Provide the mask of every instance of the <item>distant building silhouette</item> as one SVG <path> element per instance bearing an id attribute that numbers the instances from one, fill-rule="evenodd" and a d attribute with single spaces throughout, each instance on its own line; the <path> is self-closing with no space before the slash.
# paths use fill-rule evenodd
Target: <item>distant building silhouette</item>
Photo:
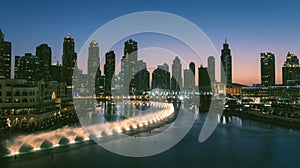
<path id="1" fill-rule="evenodd" d="M 11 77 L 11 46 L 11 42 L 4 41 L 4 35 L 0 28 L 0 80 L 1 78 L 10 79 Z"/>
<path id="2" fill-rule="evenodd" d="M 75 45 L 74 40 L 69 33 L 64 39 L 63 46 L 62 64 L 64 73 L 64 82 L 68 83 L 66 84 L 68 85 L 72 85 L 73 75 L 74 69 L 77 68 L 76 65 L 77 55 L 75 51 Z"/>
<path id="3" fill-rule="evenodd" d="M 51 60 L 52 54 L 52 52 L 50 47 L 46 44 L 42 44 L 37 47 L 36 48 L 36 56 L 38 60 L 39 63 L 38 68 L 38 75 L 37 80 L 45 79 L 43 80 L 47 81 L 50 81 L 51 79 L 51 66 L 52 58 Z"/>
<path id="4" fill-rule="evenodd" d="M 111 95 L 111 92 L 114 86 L 114 80 L 113 76 L 115 72 L 115 55 L 114 51 L 110 51 L 105 54 L 105 63 L 104 67 L 105 81 L 105 95 Z"/>
<path id="5" fill-rule="evenodd" d="M 140 94 L 144 92 L 149 90 L 150 88 L 150 74 L 148 70 L 147 69 L 146 62 L 144 62 L 141 60 L 139 60 L 138 63 L 138 71 L 135 75 L 135 78 L 137 82 L 137 88 L 136 92 Z"/>
<path id="6" fill-rule="evenodd" d="M 173 59 L 172 70 L 171 86 L 171 90 L 176 91 L 180 91 L 180 88 L 182 88 L 182 65 L 180 59 L 176 56 L 174 60 Z"/>
<path id="7" fill-rule="evenodd" d="M 261 84 L 265 86 L 275 86 L 275 55 L 273 53 L 267 52 L 269 53 L 261 53 L 260 59 L 261 61 Z"/>
<path id="8" fill-rule="evenodd" d="M 152 89 L 157 89 L 155 88 L 162 89 L 170 89 L 170 72 L 168 71 L 166 71 L 167 66 L 165 66 L 166 65 L 168 64 L 163 64 L 165 65 L 163 66 L 157 66 L 159 67 L 155 69 L 152 73 L 152 83 L 151 85 Z M 159 68 L 161 67 L 165 69 L 163 69 Z"/>
<path id="9" fill-rule="evenodd" d="M 289 85 L 293 83 L 295 83 L 299 84 L 300 82 L 300 75 L 299 58 L 298 60 L 297 56 L 290 52 L 289 51 L 286 57 L 286 60 L 282 68 L 282 81 L 283 85 Z"/>
<path id="10" fill-rule="evenodd" d="M 171 72 L 169 70 L 169 65 L 165 63 L 162 65 L 158 65 L 157 68 L 161 69 L 167 72 Z"/>
<path id="11" fill-rule="evenodd" d="M 191 85 L 195 86 L 195 63 L 194 62 L 190 62 L 189 66 L 189 70 L 193 73 L 193 76 L 191 80 L 192 80 L 191 83 Z"/>
<path id="12" fill-rule="evenodd" d="M 91 93 L 95 93 L 96 96 L 103 95 L 104 89 L 104 78 L 101 74 L 100 64 L 99 49 L 98 42 L 94 40 L 92 40 L 89 45 L 88 52 L 88 78 L 88 85 L 89 87 L 88 92 Z"/>
<path id="13" fill-rule="evenodd" d="M 203 65 L 201 65 L 198 69 L 198 80 L 199 88 L 200 90 L 205 89 L 205 90 L 210 88 L 211 86 L 209 75 L 207 67 L 203 67 Z"/>
<path id="14" fill-rule="evenodd" d="M 221 81 L 222 83 L 226 83 L 226 86 L 229 87 L 232 85 L 232 61 L 231 50 L 229 48 L 229 44 L 228 44 L 226 39 L 225 38 L 225 43 L 223 45 L 223 49 L 221 51 Z"/>
<path id="15" fill-rule="evenodd" d="M 124 54 L 122 58 L 121 67 L 121 80 L 124 88 L 126 87 L 124 86 L 129 86 L 128 90 L 123 90 L 124 94 L 127 94 L 129 91 L 129 94 L 133 94 L 136 90 L 136 87 L 137 83 L 135 78 L 134 77 L 137 71 L 138 66 L 137 62 L 138 58 L 138 43 L 135 41 L 131 39 L 130 39 L 124 43 Z"/>
<path id="16" fill-rule="evenodd" d="M 98 42 L 94 40 L 90 42 L 90 45 L 88 51 L 88 74 L 90 79 L 95 79 L 95 76 L 98 70 L 99 67 L 100 69 L 100 64 L 99 49 Z M 101 74 L 101 69 L 100 71 L 100 76 Z"/>
<path id="17" fill-rule="evenodd" d="M 184 89 L 188 91 L 192 91 L 195 85 L 195 81 L 194 74 L 190 69 L 184 69 Z"/>
<path id="18" fill-rule="evenodd" d="M 213 56 L 209 56 L 207 62 L 208 60 L 208 67 L 207 67 L 210 78 L 211 81 L 214 82 L 216 81 L 215 76 L 215 57 Z"/>

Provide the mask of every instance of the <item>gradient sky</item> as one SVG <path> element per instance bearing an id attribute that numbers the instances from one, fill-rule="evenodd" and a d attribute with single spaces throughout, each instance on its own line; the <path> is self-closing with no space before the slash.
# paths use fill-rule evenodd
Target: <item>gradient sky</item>
<path id="1" fill-rule="evenodd" d="M 74 37 L 76 45 L 76 51 L 78 52 L 83 44 L 90 35 L 102 25 L 107 22 L 120 16 L 134 12 L 143 11 L 161 11 L 173 13 L 183 17 L 198 25 L 208 36 L 219 52 L 226 37 L 232 50 L 233 60 L 233 81 L 238 83 L 249 84 L 260 82 L 260 70 L 259 57 L 261 52 L 266 52 L 270 51 L 275 53 L 276 61 L 276 79 L 277 83 L 281 83 L 281 68 L 288 50 L 300 56 L 300 24 L 299 20 L 300 12 L 300 1 L 296 0 L 275 1 L 273 0 L 253 0 L 249 1 L 233 0 L 224 0 L 218 1 L 214 0 L 192 1 L 186 0 L 182 1 L 168 0 L 121 0 L 117 1 L 113 0 L 101 1 L 96 0 L 92 1 L 63 1 L 59 0 L 39 1 L 21 1 L 11 0 L 1 2 L 0 19 L 0 27 L 5 35 L 5 39 L 12 42 L 13 46 L 13 56 L 18 55 L 23 55 L 27 52 L 35 53 L 35 47 L 42 43 L 47 43 L 52 47 L 53 57 L 53 63 L 61 59 L 63 38 L 69 33 Z M 219 59 L 219 55 L 215 57 Z M 199 66 L 198 62 L 195 66 Z"/>

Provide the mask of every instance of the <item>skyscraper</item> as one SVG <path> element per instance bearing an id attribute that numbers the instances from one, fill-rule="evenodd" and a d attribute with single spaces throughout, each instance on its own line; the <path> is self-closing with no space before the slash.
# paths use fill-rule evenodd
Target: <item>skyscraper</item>
<path id="1" fill-rule="evenodd" d="M 100 62 L 99 53 L 99 49 L 98 42 L 94 40 L 91 42 L 90 42 L 88 58 L 88 71 L 89 77 L 90 79 L 94 79 L 97 71 L 99 70 L 96 68 L 100 68 Z M 100 71 L 100 76 L 101 74 L 101 69 Z"/>
<path id="2" fill-rule="evenodd" d="M 194 87 L 195 86 L 194 73 L 189 69 L 184 69 L 184 89 L 189 90 L 187 91 L 191 91 Z"/>
<path id="3" fill-rule="evenodd" d="M 210 88 L 210 80 L 208 70 L 205 66 L 204 68 L 202 64 L 198 69 L 198 79 L 199 87 L 200 91 L 202 89 L 206 89 Z"/>
<path id="4" fill-rule="evenodd" d="M 137 92 L 140 94 L 145 91 L 148 91 L 150 88 L 150 74 L 148 70 L 147 69 L 146 62 L 144 62 L 141 60 L 139 60 L 138 63 L 138 71 L 135 75 L 135 79 L 137 79 Z"/>
<path id="5" fill-rule="evenodd" d="M 166 71 L 164 70 L 166 69 L 161 69 L 158 65 L 158 69 L 157 67 L 152 73 L 152 83 L 151 85 L 152 89 L 157 89 L 155 88 L 162 89 L 170 89 L 170 72 Z M 163 66 L 161 66 L 165 68 L 167 67 Z"/>
<path id="6" fill-rule="evenodd" d="M 289 85 L 289 83 L 293 83 L 293 81 L 300 80 L 300 75 L 299 58 L 298 60 L 297 56 L 290 52 L 289 51 L 286 57 L 286 60 L 282 68 L 282 81 L 283 85 Z M 297 83 L 299 83 L 298 81 Z"/>
<path id="7" fill-rule="evenodd" d="M 192 80 L 191 83 L 192 86 L 195 86 L 195 63 L 194 62 L 190 62 L 189 66 L 189 70 L 193 73 L 192 75 L 194 76 L 190 79 Z"/>
<path id="8" fill-rule="evenodd" d="M 77 68 L 76 65 L 77 55 L 75 51 L 75 46 L 74 39 L 70 37 L 72 36 L 69 34 L 64 38 L 63 47 L 62 63 L 64 74 L 64 82 L 68 83 L 66 84 L 68 85 L 72 85 L 73 73 L 74 69 Z"/>
<path id="9" fill-rule="evenodd" d="M 167 72 L 169 72 L 169 65 L 165 63 L 162 65 L 158 65 L 157 69 L 158 68 L 161 69 Z"/>
<path id="10" fill-rule="evenodd" d="M 195 75 L 195 63 L 194 62 L 190 62 L 189 67 L 190 71 Z"/>
<path id="11" fill-rule="evenodd" d="M 131 94 L 135 92 L 137 83 L 135 78 L 134 78 L 137 71 L 137 66 L 138 66 L 137 62 L 138 56 L 138 46 L 137 42 L 131 39 L 130 39 L 124 43 L 124 54 L 122 58 L 121 67 L 121 76 L 122 84 L 125 86 L 129 86 L 129 90 L 123 90 L 124 94 L 127 94 L 129 91 L 129 94 Z"/>
<path id="12" fill-rule="evenodd" d="M 115 70 L 115 55 L 114 51 L 110 51 L 105 54 L 105 63 L 104 67 L 105 81 L 105 95 L 109 95 L 110 97 L 114 85 L 113 77 Z"/>
<path id="13" fill-rule="evenodd" d="M 37 47 L 36 48 L 36 56 L 38 60 L 39 64 L 38 69 L 38 80 L 45 79 L 43 80 L 47 81 L 51 80 L 51 64 L 52 60 L 51 58 L 52 54 L 51 49 L 47 44 L 42 44 Z"/>
<path id="14" fill-rule="evenodd" d="M 275 55 L 273 53 L 267 52 L 269 53 L 261 53 L 261 57 L 260 55 L 261 61 L 261 84 L 265 86 L 274 86 L 275 84 Z"/>
<path id="15" fill-rule="evenodd" d="M 211 81 L 214 82 L 215 82 L 215 60 L 214 56 L 209 56 L 208 59 L 208 69 L 207 67 L 209 75 Z"/>
<path id="16" fill-rule="evenodd" d="M 11 42 L 4 41 L 4 35 L 0 28 L 0 78 L 4 78 L 9 79 L 11 78 Z"/>
<path id="17" fill-rule="evenodd" d="M 226 39 L 225 38 L 225 43 L 223 45 L 223 49 L 221 51 L 221 82 L 224 83 L 229 87 L 232 85 L 232 61 L 231 50 L 229 48 L 229 44 L 228 44 Z"/>
<path id="18" fill-rule="evenodd" d="M 171 87 L 172 90 L 175 91 L 180 91 L 180 88 L 182 88 L 182 65 L 180 59 L 176 56 L 174 60 L 173 59 L 172 70 Z"/>

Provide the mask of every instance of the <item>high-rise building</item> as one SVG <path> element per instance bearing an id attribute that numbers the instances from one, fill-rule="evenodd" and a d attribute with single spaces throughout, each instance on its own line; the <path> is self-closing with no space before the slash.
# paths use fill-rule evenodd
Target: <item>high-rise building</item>
<path id="1" fill-rule="evenodd" d="M 75 51 L 75 45 L 74 40 L 69 33 L 64 39 L 63 46 L 62 64 L 64 73 L 64 82 L 68 83 L 66 84 L 68 85 L 72 85 L 73 75 L 74 69 L 77 68 L 76 66 L 77 55 Z"/>
<path id="2" fill-rule="evenodd" d="M 232 83 L 232 61 L 231 50 L 229 48 L 229 44 L 228 44 L 226 39 L 225 38 L 225 43 L 223 45 L 223 49 L 221 51 L 221 82 L 226 84 L 227 87 L 231 87 Z"/>
<path id="3" fill-rule="evenodd" d="M 135 75 L 135 78 L 137 82 L 137 87 L 136 92 L 140 94 L 144 92 L 149 90 L 150 88 L 150 74 L 148 70 L 147 69 L 146 62 L 145 62 L 141 60 L 139 60 L 138 63 L 138 71 Z"/>
<path id="4" fill-rule="evenodd" d="M 180 91 L 180 88 L 182 88 L 182 65 L 180 59 L 176 56 L 174 60 L 173 59 L 172 70 L 171 87 L 172 90 L 175 91 Z"/>
<path id="5" fill-rule="evenodd" d="M 162 65 L 158 65 L 157 69 L 158 68 L 161 69 L 167 72 L 169 72 L 169 65 L 165 63 Z"/>
<path id="6" fill-rule="evenodd" d="M 96 96 L 100 96 L 101 94 L 101 96 L 105 94 L 105 76 L 103 75 L 101 75 L 100 67 L 98 68 L 97 69 L 97 70 L 95 78 L 95 92 Z"/>
<path id="7" fill-rule="evenodd" d="M 90 43 L 88 57 L 88 73 L 90 78 L 93 79 L 95 78 L 96 72 L 97 72 L 100 65 L 99 50 L 98 42 L 94 40 L 91 42 Z M 100 76 L 101 74 L 101 69 L 100 71 Z"/>
<path id="8" fill-rule="evenodd" d="M 204 68 L 202 65 L 198 68 L 198 82 L 200 91 L 202 89 L 206 89 L 210 88 L 211 84 L 210 81 L 209 72 L 208 74 L 208 70 L 205 66 Z"/>
<path id="9" fill-rule="evenodd" d="M 289 51 L 286 57 L 286 60 L 282 68 L 282 81 L 283 85 L 291 85 L 288 83 L 294 83 L 294 81 L 300 80 L 300 75 L 299 58 L 298 60 L 297 56 L 290 52 Z M 297 83 L 299 83 L 298 81 Z"/>
<path id="10" fill-rule="evenodd" d="M 17 56 L 16 56 L 17 58 L 16 59 L 19 65 L 18 66 L 15 70 L 16 70 L 15 74 L 15 78 L 18 79 L 25 79 L 30 81 L 34 81 L 39 80 L 39 61 L 36 56 L 35 56 L 30 53 L 25 53 L 25 55 L 21 57 Z"/>
<path id="11" fill-rule="evenodd" d="M 39 64 L 38 69 L 38 75 L 37 79 L 39 80 L 44 79 L 46 81 L 50 81 L 51 79 L 51 64 L 52 60 L 51 58 L 52 54 L 51 49 L 47 44 L 42 44 L 37 47 L 36 48 L 36 56 L 38 60 Z"/>
<path id="12" fill-rule="evenodd" d="M 11 42 L 4 41 L 4 35 L 0 28 L 0 78 L 4 78 L 9 79 L 11 78 Z"/>
<path id="13" fill-rule="evenodd" d="M 215 57 L 213 56 L 209 56 L 208 59 L 208 67 L 207 67 L 210 79 L 212 82 L 215 82 Z"/>
<path id="14" fill-rule="evenodd" d="M 152 81 L 151 85 L 152 89 L 168 89 L 169 91 L 170 87 L 170 72 L 166 71 L 164 70 L 166 69 L 162 69 L 158 67 L 158 68 L 155 69 L 152 73 Z"/>
<path id="15" fill-rule="evenodd" d="M 192 82 L 191 80 L 191 84 L 194 88 L 195 84 L 195 63 L 194 62 L 190 62 L 189 67 L 189 69 L 193 74 L 192 73 L 193 77 L 191 78 Z"/>
<path id="16" fill-rule="evenodd" d="M 194 62 L 190 62 L 189 67 L 190 71 L 195 75 L 195 63 Z"/>
<path id="17" fill-rule="evenodd" d="M 111 92 L 114 88 L 114 80 L 113 76 L 115 72 L 115 55 L 114 51 L 110 51 L 105 54 L 105 63 L 104 67 L 105 81 L 105 95 L 111 95 Z"/>
<path id="18" fill-rule="evenodd" d="M 124 49 L 124 54 L 122 58 L 121 67 L 121 75 L 123 87 L 126 88 L 125 86 L 129 86 L 129 90 L 123 90 L 124 94 L 127 94 L 129 91 L 129 94 L 133 94 L 135 92 L 137 83 L 135 78 L 134 78 L 137 71 L 137 67 L 138 51 L 138 46 L 137 42 L 131 39 L 129 39 L 129 40 L 125 42 Z"/>
<path id="19" fill-rule="evenodd" d="M 195 84 L 195 82 L 194 73 L 189 69 L 184 69 L 184 89 L 190 91 L 194 88 Z"/>
<path id="20" fill-rule="evenodd" d="M 265 53 L 261 53 L 260 60 L 261 58 L 261 84 L 265 86 L 274 86 L 275 84 L 275 55 L 272 53 L 269 52 Z"/>

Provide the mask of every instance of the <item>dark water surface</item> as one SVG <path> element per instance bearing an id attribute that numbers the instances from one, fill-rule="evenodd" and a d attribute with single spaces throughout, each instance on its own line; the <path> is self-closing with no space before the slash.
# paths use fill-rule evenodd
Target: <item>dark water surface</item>
<path id="1" fill-rule="evenodd" d="M 222 121 L 209 139 L 202 143 L 198 143 L 198 137 L 206 114 L 200 114 L 200 119 L 196 121 L 192 129 L 189 133 L 182 141 L 172 148 L 160 154 L 153 156 L 141 158 L 133 158 L 121 156 L 110 152 L 102 148 L 92 141 L 63 147 L 54 149 L 21 155 L 15 157 L 0 159 L 0 167 L 85 167 L 98 167 L 102 168 L 115 167 L 133 168 L 138 167 L 148 168 L 157 167 L 168 167 L 172 168 L 193 167 L 246 167 L 284 167 L 288 168 L 293 167 L 300 167 L 300 131 L 277 127 L 266 124 L 248 120 L 243 120 L 236 117 L 231 117 L 229 122 Z"/>

